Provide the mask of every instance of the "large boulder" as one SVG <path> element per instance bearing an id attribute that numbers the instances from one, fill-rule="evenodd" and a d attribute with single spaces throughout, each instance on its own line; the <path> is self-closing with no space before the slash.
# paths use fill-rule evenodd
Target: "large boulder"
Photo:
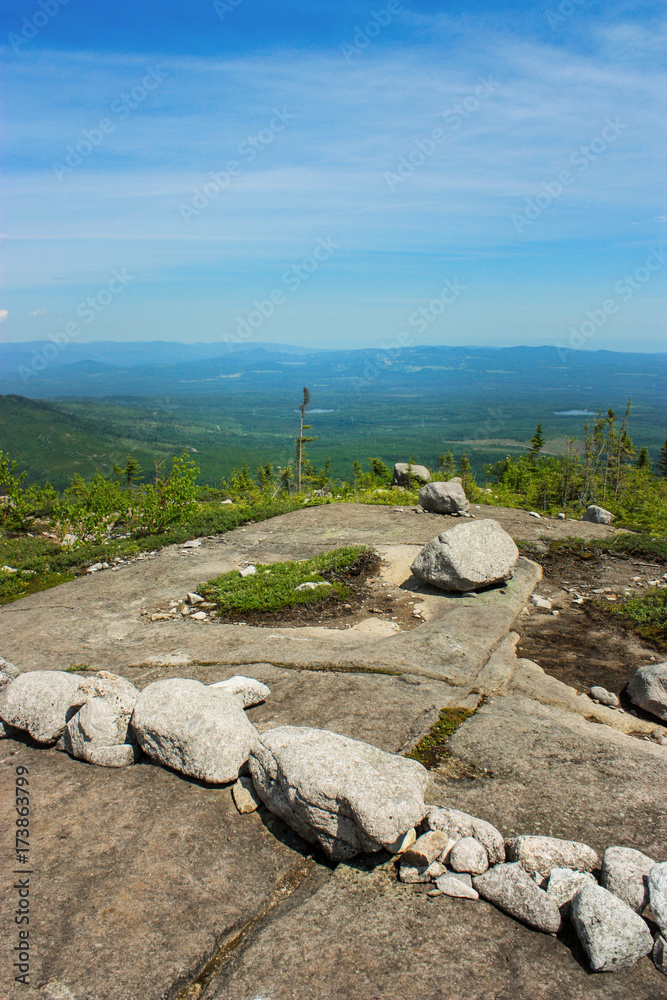
<path id="1" fill-rule="evenodd" d="M 413 486 L 418 482 L 426 483 L 430 481 L 431 476 L 429 471 L 425 466 L 419 465 L 413 465 L 411 466 L 407 463 L 396 463 L 393 468 L 392 486 L 409 487 Z"/>
<path id="2" fill-rule="evenodd" d="M 301 727 L 283 726 L 265 732 L 252 751 L 249 762 L 254 785 L 264 804 L 308 841 L 318 844 L 334 860 L 345 860 L 361 852 L 374 852 L 394 844 L 408 831 L 420 823 L 427 810 L 422 797 L 428 782 L 428 771 L 416 761 L 388 753 L 368 744 L 327 731 Z"/>
<path id="3" fill-rule="evenodd" d="M 454 481 L 438 482 L 429 483 L 421 488 L 419 495 L 419 503 L 424 510 L 440 514 L 462 513 L 468 511 L 469 505 L 465 492 L 460 482 Z"/>
<path id="4" fill-rule="evenodd" d="M 17 729 L 25 731 L 36 741 L 49 744 L 56 741 L 62 736 L 70 717 L 77 711 L 86 700 L 86 694 L 80 690 L 81 678 L 71 673 L 60 671 L 29 671 L 18 676 L 5 686 L 0 697 L 0 717 L 4 723 Z"/>
<path id="5" fill-rule="evenodd" d="M 522 835 L 505 841 L 507 860 L 520 863 L 529 874 L 539 874 L 545 877 L 550 875 L 553 868 L 568 868 L 584 871 L 591 871 L 598 866 L 599 861 L 597 853 L 586 844 L 551 837 L 530 835 Z"/>
<path id="6" fill-rule="evenodd" d="M 653 950 L 653 940 L 648 926 L 640 916 L 617 896 L 600 886 L 588 885 L 575 894 L 571 906 L 571 919 L 583 948 L 586 952 L 592 969 L 597 972 L 610 972 L 630 966 Z"/>
<path id="7" fill-rule="evenodd" d="M 63 747 L 74 757 L 97 765 L 115 767 L 126 766 L 135 762 L 138 752 L 136 739 L 128 726 L 140 691 L 125 678 L 102 670 L 93 677 L 83 679 L 80 686 L 81 693 L 86 695 L 87 701 L 77 713 L 71 718 L 63 735 Z"/>
<path id="8" fill-rule="evenodd" d="M 635 705 L 652 714 L 663 721 L 667 722 L 667 662 L 660 663 L 650 663 L 638 669 L 627 686 L 627 693 Z"/>
<path id="9" fill-rule="evenodd" d="M 225 692 L 220 692 L 197 681 L 174 678 L 153 682 L 142 691 L 135 705 L 131 725 L 142 750 L 154 761 L 194 778 L 218 784 L 236 781 L 257 738 L 257 734 L 236 698 Z"/>
<path id="10" fill-rule="evenodd" d="M 609 525 L 614 521 L 615 515 L 609 511 L 597 505 L 592 504 L 588 506 L 581 519 L 585 521 L 597 524 L 602 524 Z"/>
<path id="11" fill-rule="evenodd" d="M 643 853 L 632 848 L 613 846 L 605 850 L 602 861 L 600 884 L 621 899 L 640 915 L 649 901 L 647 877 L 655 864 L 654 860 Z"/>
<path id="12" fill-rule="evenodd" d="M 458 524 L 434 538 L 420 551 L 412 565 L 411 570 L 418 578 L 443 590 L 466 592 L 475 590 L 504 581 L 511 577 L 519 556 L 519 551 L 510 535 L 493 518 Z"/>
<path id="13" fill-rule="evenodd" d="M 527 925 L 543 932 L 554 934 L 559 931 L 561 924 L 561 915 L 558 907 L 551 897 L 538 886 L 518 863 L 497 865 L 481 875 L 473 878 L 473 887 L 481 897 Z"/>

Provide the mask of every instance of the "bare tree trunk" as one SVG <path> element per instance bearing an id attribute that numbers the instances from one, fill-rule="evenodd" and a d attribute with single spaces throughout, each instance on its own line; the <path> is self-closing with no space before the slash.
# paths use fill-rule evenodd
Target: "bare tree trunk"
<path id="1" fill-rule="evenodd" d="M 301 491 L 301 472 L 302 452 L 303 430 L 304 415 L 302 410 L 300 420 L 300 430 L 299 437 L 297 440 L 297 496 Z"/>

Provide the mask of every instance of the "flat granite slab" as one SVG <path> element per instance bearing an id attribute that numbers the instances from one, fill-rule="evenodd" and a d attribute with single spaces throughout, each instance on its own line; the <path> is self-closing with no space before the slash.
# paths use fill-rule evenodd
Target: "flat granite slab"
<path id="1" fill-rule="evenodd" d="M 223 962 L 208 984 L 201 1000 L 381 1000 L 625 1000 L 660 1000 L 667 997 L 667 980 L 646 957 L 630 969 L 610 974 L 592 974 L 572 929 L 567 923 L 557 939 L 532 930 L 482 901 L 425 897 L 427 887 L 398 884 L 393 860 L 385 855 L 381 859 L 359 858 L 338 866 L 332 878 L 322 881 L 314 870 L 289 900 L 277 907 Z M 450 757 L 433 775 L 426 800 L 435 804 L 459 808 L 494 823 L 507 838 L 527 832 L 585 841 L 600 853 L 613 844 L 634 847 L 661 861 L 667 859 L 667 837 L 662 790 L 667 787 L 667 749 L 590 722 L 568 712 L 521 698 L 500 697 L 480 708 L 449 740 Z"/>
<path id="2" fill-rule="evenodd" d="M 462 699 L 460 690 L 427 677 L 406 674 L 398 676 L 382 674 L 289 669 L 266 663 L 235 665 L 195 665 L 184 667 L 128 668 L 123 674 L 140 689 L 158 678 L 188 677 L 210 684 L 239 673 L 255 678 L 270 686 L 271 694 L 267 701 L 246 711 L 247 716 L 260 733 L 277 726 L 290 725 L 327 729 L 357 740 L 362 740 L 391 753 L 401 753 L 412 747 L 437 720 L 442 708 L 460 706 L 474 708 L 479 702 L 479 695 Z"/>
<path id="3" fill-rule="evenodd" d="M 339 865 L 333 877 L 311 894 L 307 882 L 284 904 L 274 910 L 260 928 L 229 955 L 227 962 L 202 995 L 201 1000 L 446 1000 L 662 1000 L 667 996 L 667 979 L 647 957 L 631 968 L 612 974 L 591 975 L 575 939 L 564 935 L 562 940 L 536 932 L 504 915 L 486 902 L 439 897 L 430 900 L 419 887 L 398 884 L 391 861 L 369 870 L 353 862 Z"/>
<path id="4" fill-rule="evenodd" d="M 177 655 L 183 663 L 210 662 L 239 663 L 252 660 L 424 674 L 457 685 L 467 685 L 483 667 L 494 647 L 507 632 L 541 576 L 539 565 L 521 558 L 513 577 L 504 588 L 492 588 L 473 598 L 423 587 L 412 577 L 405 556 L 406 548 L 458 523 L 456 518 L 358 505 L 328 505 L 283 516 L 204 541 L 199 548 L 170 547 L 118 570 L 100 572 L 25 598 L 0 608 L 0 650 L 21 669 L 64 669 L 76 663 L 120 673 L 125 668 Z M 364 541 L 381 547 L 388 577 L 402 576 L 395 584 L 419 593 L 428 609 L 427 621 L 416 629 L 377 636 L 374 631 L 326 627 L 279 628 L 187 620 L 151 621 L 141 608 L 159 607 L 195 588 L 204 580 L 250 561 L 267 562 L 303 558 L 344 543 L 351 544 Z"/>
<path id="5" fill-rule="evenodd" d="M 11 1000 L 430 1000 L 628 1000 L 667 999 L 667 981 L 647 959 L 614 975 L 592 975 L 570 931 L 557 940 L 527 929 L 485 903 L 424 896 L 422 888 L 397 884 L 392 860 L 385 854 L 332 868 L 264 809 L 241 817 L 234 808 L 229 787 L 208 787 L 146 762 L 120 770 L 95 767 L 22 740 L 1 740 L 0 745 L 0 829 L 13 830 L 15 767 L 27 765 L 31 784 L 31 986 L 11 985 L 17 892 L 13 867 L 3 864 L 0 998 Z M 505 834 L 541 833 L 583 840 L 600 850 L 615 843 L 638 848 L 663 861 L 667 858 L 662 789 L 667 788 L 667 749 L 610 728 L 616 723 L 646 731 L 647 723 L 603 709 L 515 655 L 511 623 L 538 579 L 539 567 L 523 559 L 511 584 L 470 599 L 420 591 L 426 622 L 413 630 L 386 636 L 323 628 L 269 629 L 174 622 L 147 623 L 139 609 L 186 592 L 202 580 L 247 561 L 302 558 L 341 544 L 367 542 L 381 549 L 392 584 L 403 585 L 411 548 L 457 520 L 389 508 L 334 505 L 302 511 L 203 542 L 199 549 L 170 548 L 120 570 L 86 577 L 0 609 L 0 652 L 23 669 L 57 669 L 81 662 L 122 673 L 141 688 L 162 676 L 192 677 L 210 683 L 241 671 L 270 684 L 271 698 L 247 713 L 260 732 L 285 723 L 325 728 L 402 753 L 426 732 L 446 705 L 478 709 L 450 740 L 450 756 L 431 777 L 428 801 L 464 809 L 491 821 Z M 536 520 L 521 512 L 478 507 L 476 515 L 496 517 L 515 537 L 562 536 L 605 537 L 611 529 L 593 525 Z M 9 839 L 3 856 L 13 860 Z"/>
<path id="6" fill-rule="evenodd" d="M 301 841 L 266 812 L 240 816 L 232 801 L 230 788 L 204 786 L 146 762 L 120 769 L 98 767 L 74 760 L 62 752 L 4 739 L 0 744 L 0 828 L 3 832 L 1 895 L 0 997 L 22 1000 L 29 994 L 23 984 L 14 983 L 13 961 L 19 933 L 13 916 L 18 900 L 14 869 L 30 871 L 30 985 L 40 1000 L 167 1000 L 196 975 L 222 943 L 263 912 L 294 881 L 298 882 L 309 869 Z M 15 768 L 19 764 L 29 769 L 31 809 L 29 865 L 14 864 L 13 849 Z"/>

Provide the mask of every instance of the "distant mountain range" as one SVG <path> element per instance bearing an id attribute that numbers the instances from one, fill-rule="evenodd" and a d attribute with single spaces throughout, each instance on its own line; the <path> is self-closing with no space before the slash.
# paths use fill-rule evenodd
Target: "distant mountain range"
<path id="1" fill-rule="evenodd" d="M 170 364 L 232 357 L 240 353 L 262 352 L 304 355 L 315 353 L 316 349 L 308 349 L 293 345 L 273 344 L 184 343 L 167 341 L 142 341 L 138 342 L 106 341 L 80 343 L 75 341 L 55 346 L 51 340 L 0 344 L 0 377 L 8 376 L 20 366 L 25 366 L 32 371 L 35 360 L 45 360 L 51 365 L 70 365 L 86 361 L 112 365 L 120 368 L 160 364 Z"/>
<path id="2" fill-rule="evenodd" d="M 408 391 L 445 392 L 456 395 L 487 393 L 505 397 L 508 392 L 562 391 L 570 394 L 561 401 L 568 406 L 579 402 L 572 393 L 587 392 L 589 405 L 611 405 L 610 395 L 618 406 L 619 396 L 649 398 L 654 405 L 667 399 L 667 354 L 637 354 L 602 351 L 561 351 L 554 347 L 477 348 L 424 346 L 353 350 L 320 350 L 276 344 L 185 344 L 169 342 L 112 342 L 70 343 L 59 348 L 49 341 L 0 344 L 0 393 L 36 398 L 181 395 L 220 393 L 231 396 L 253 392 L 292 391 L 309 382 L 317 382 L 321 401 L 332 392 L 338 401 L 343 393 L 375 395 L 404 388 Z"/>
<path id="3" fill-rule="evenodd" d="M 292 455 L 303 385 L 311 389 L 314 442 L 308 452 L 320 464 L 330 457 L 335 475 L 347 476 L 354 460 L 379 455 L 390 463 L 411 457 L 431 466 L 450 445 L 456 455 L 466 449 L 479 475 L 485 464 L 522 451 L 540 420 L 552 455 L 563 451 L 568 435 L 581 440 L 585 419 L 612 406 L 620 418 L 630 397 L 633 402 L 630 436 L 638 445 L 647 444 L 654 459 L 667 436 L 667 354 L 561 351 L 553 347 L 476 348 L 431 346 L 355 350 L 311 350 L 271 344 L 224 345 L 159 343 L 123 343 L 71 344 L 58 351 L 51 342 L 0 345 L 0 448 L 19 458 L 35 480 L 47 477 L 60 486 L 75 471 L 90 475 L 97 467 L 106 472 L 131 451 L 147 469 L 155 457 L 168 457 L 186 448 L 196 455 L 206 482 L 215 482 L 246 458 L 252 468 L 268 459 L 283 465 Z"/>

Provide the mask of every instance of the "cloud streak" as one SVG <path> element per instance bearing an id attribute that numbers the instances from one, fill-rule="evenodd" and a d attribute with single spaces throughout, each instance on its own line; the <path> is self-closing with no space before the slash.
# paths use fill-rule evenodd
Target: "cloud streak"
<path id="1" fill-rule="evenodd" d="M 38 48 L 6 60 L 12 100 L 5 127 L 7 204 L 3 229 L 8 235 L 8 290 L 50 294 L 65 259 L 67 284 L 82 287 L 120 259 L 138 273 L 134 296 L 148 317 L 156 286 L 197 275 L 201 322 L 208 322 L 224 283 L 220 268 L 242 270 L 231 309 L 241 310 L 272 277 L 273 269 L 306 249 L 321 232 L 335 232 L 344 248 L 331 272 L 345 267 L 349 294 L 361 302 L 364 293 L 352 273 L 352 257 L 379 273 L 390 255 L 405 262 L 419 255 L 497 262 L 498 274 L 520 293 L 527 270 L 510 262 L 542 259 L 542 271 L 529 280 L 553 284 L 553 298 L 562 294 L 561 275 L 583 249 L 650 246 L 665 233 L 660 217 L 663 73 L 656 41 L 665 31 L 653 16 L 629 18 L 623 4 L 602 24 L 582 11 L 556 33 L 538 10 L 541 29 L 518 35 L 499 17 L 432 15 L 407 7 L 401 14 L 401 40 L 383 36 L 348 63 L 342 56 L 343 28 L 329 46 L 198 56 L 187 53 L 83 51 Z M 60 183 L 51 164 L 110 111 L 113 101 L 157 64 L 165 68 L 165 81 Z M 618 141 L 575 179 L 536 224 L 516 232 L 510 216 L 556 178 L 578 148 L 600 135 L 609 119 L 624 122 Z M 420 139 L 444 121 L 442 115 L 472 94 L 480 78 L 492 77 L 502 85 L 438 145 L 406 183 L 389 190 L 385 179 Z M 224 171 L 248 137 L 263 130 L 277 107 L 294 115 L 285 134 L 269 144 L 184 225 L 178 205 L 190 205 L 214 172 Z M 393 294 L 415 302 L 420 281 L 408 262 Z M 493 316 L 493 294 L 483 267 L 479 292 Z M 235 25 L 248 11 L 244 4 L 234 13 Z M 143 243 L 143 264 L 134 248 Z"/>

